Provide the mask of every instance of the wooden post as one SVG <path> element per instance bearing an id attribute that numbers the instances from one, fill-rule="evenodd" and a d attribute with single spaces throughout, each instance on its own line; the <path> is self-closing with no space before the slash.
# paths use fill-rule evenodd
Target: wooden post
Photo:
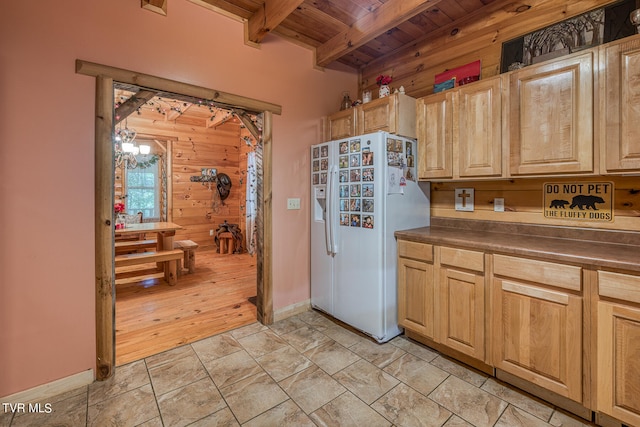
<path id="1" fill-rule="evenodd" d="M 114 194 L 114 173 L 113 169 L 114 155 L 112 143 L 113 117 L 114 102 L 113 97 L 113 79 L 102 76 L 96 76 L 95 156 L 95 275 L 96 343 L 96 380 L 104 380 L 112 376 L 115 360 L 114 305 L 115 301 L 113 256 L 114 250 L 114 212 L 113 208 Z"/>
<path id="2" fill-rule="evenodd" d="M 263 191 L 259 194 L 258 214 L 257 219 L 259 233 L 261 229 L 263 235 L 258 237 L 258 246 L 257 250 L 258 256 L 257 279 L 258 283 L 257 296 L 257 306 L 258 320 L 265 325 L 272 324 L 274 320 L 273 316 L 272 281 L 272 251 L 273 247 L 272 234 L 272 115 L 270 111 L 265 111 L 263 121 L 262 146 L 262 185 L 257 187 Z"/>

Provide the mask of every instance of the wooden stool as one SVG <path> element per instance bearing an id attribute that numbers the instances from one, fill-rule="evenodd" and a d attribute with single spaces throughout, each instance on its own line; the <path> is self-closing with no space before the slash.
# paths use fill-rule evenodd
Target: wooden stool
<path id="1" fill-rule="evenodd" d="M 219 254 L 233 254 L 234 250 L 234 240 L 233 235 L 229 232 L 224 232 L 218 235 L 219 243 Z"/>
<path id="2" fill-rule="evenodd" d="M 174 249 L 181 249 L 184 253 L 184 268 L 188 269 L 188 273 L 194 273 L 195 269 L 195 251 L 198 247 L 198 244 L 190 240 L 183 240 L 179 241 L 174 241 Z M 181 273 L 182 269 L 179 260 L 178 263 L 178 272 Z"/>

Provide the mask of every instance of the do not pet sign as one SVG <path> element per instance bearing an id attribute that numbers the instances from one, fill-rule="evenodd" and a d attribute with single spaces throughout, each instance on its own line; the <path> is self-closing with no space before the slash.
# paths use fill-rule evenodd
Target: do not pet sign
<path id="1" fill-rule="evenodd" d="M 544 205 L 544 215 L 547 218 L 588 221 L 612 222 L 614 218 L 613 207 L 613 196 L 614 190 L 612 182 L 586 182 L 582 183 L 543 183 Z"/>

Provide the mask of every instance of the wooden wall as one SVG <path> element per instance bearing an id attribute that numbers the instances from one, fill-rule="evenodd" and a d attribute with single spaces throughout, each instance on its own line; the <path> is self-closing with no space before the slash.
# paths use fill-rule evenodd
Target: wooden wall
<path id="1" fill-rule="evenodd" d="M 381 60 L 375 61 L 362 68 L 360 78 L 360 90 L 369 89 L 377 96 L 376 77 L 382 73 L 393 77 L 392 88 L 404 86 L 407 94 L 417 98 L 433 93 L 433 84 L 435 75 L 449 69 L 457 67 L 479 59 L 482 61 L 482 79 L 499 74 L 502 47 L 502 43 L 593 9 L 616 2 L 611 0 L 530 0 L 509 2 L 497 1 L 488 6 L 493 11 L 488 19 L 479 20 L 471 13 L 462 25 L 444 27 L 427 38 L 419 39 L 410 47 L 401 49 Z"/>
<path id="2" fill-rule="evenodd" d="M 544 179 L 524 179 L 458 182 L 431 182 L 431 216 L 569 226 L 640 231 L 640 181 L 638 177 L 596 177 L 592 178 Z M 418 98 L 433 93 L 434 75 L 479 59 L 482 63 L 482 79 L 499 74 L 503 43 L 526 34 L 583 13 L 616 2 L 611 0 L 531 0 L 509 2 L 497 1 L 489 5 L 492 10 L 490 18 L 479 20 L 471 13 L 464 23 L 455 27 L 449 26 L 426 38 L 416 40 L 412 46 L 400 49 L 394 54 L 361 68 L 360 90 L 369 89 L 377 97 L 376 77 L 382 73 L 393 76 L 392 89 L 403 85 L 408 95 Z M 613 181 L 615 190 L 614 223 L 555 220 L 543 217 L 543 182 L 567 182 L 586 181 Z M 454 188 L 475 188 L 475 212 L 454 211 Z M 505 213 L 493 212 L 493 200 L 497 197 L 505 198 Z"/>
<path id="3" fill-rule="evenodd" d="M 245 142 L 241 138 L 241 123 L 235 119 L 216 127 L 206 127 L 206 121 L 191 121 L 184 116 L 179 120 L 161 120 L 148 118 L 149 113 L 145 111 L 142 116 L 134 114 L 128 117 L 128 127 L 134 129 L 146 138 L 155 138 L 167 147 L 167 156 L 169 163 L 168 177 L 169 181 L 168 220 L 181 225 L 184 229 L 176 233 L 176 240 L 187 239 L 192 240 L 204 248 L 215 247 L 214 237 L 210 236 L 210 230 L 216 230 L 225 220 L 229 223 L 239 224 L 244 233 L 244 220 L 245 188 L 240 183 L 246 164 Z M 209 185 L 190 181 L 190 176 L 201 175 L 201 168 L 216 168 L 218 173 L 225 173 L 231 178 L 232 186 L 229 197 L 221 202 L 213 182 L 210 190 Z"/>
<path id="4" fill-rule="evenodd" d="M 240 125 L 226 124 L 217 129 L 207 129 L 204 135 L 193 135 L 180 139 L 173 143 L 172 152 L 173 165 L 172 170 L 172 216 L 173 222 L 182 225 L 186 229 L 177 233 L 176 238 L 192 240 L 203 247 L 210 247 L 214 245 L 214 237 L 210 236 L 210 230 L 216 231 L 225 220 L 231 224 L 239 224 L 244 232 L 244 216 L 241 212 L 241 208 L 244 204 L 244 185 L 240 184 L 241 168 L 246 168 L 246 164 L 241 166 L 240 157 Z M 202 168 L 216 168 L 218 174 L 225 173 L 231 178 L 232 186 L 229 196 L 224 201 L 220 199 L 215 184 L 191 182 L 189 177 L 201 174 Z"/>
<path id="5" fill-rule="evenodd" d="M 640 231 L 640 177 L 591 177 L 585 178 L 561 179 L 557 178 L 539 179 L 522 179 L 487 181 L 457 182 L 431 182 L 431 214 L 435 217 L 441 217 L 514 222 L 549 225 Z M 575 182 L 584 183 L 593 181 L 614 183 L 614 222 L 601 222 L 557 219 L 545 218 L 543 210 L 543 183 L 548 182 Z M 454 188 L 474 188 L 474 212 L 456 211 L 454 206 Z M 504 198 L 505 212 L 494 212 L 493 198 Z"/>

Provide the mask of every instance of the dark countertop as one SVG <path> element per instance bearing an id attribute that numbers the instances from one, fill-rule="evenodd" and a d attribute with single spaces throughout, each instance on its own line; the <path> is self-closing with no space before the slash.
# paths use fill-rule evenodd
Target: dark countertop
<path id="1" fill-rule="evenodd" d="M 550 261 L 578 264 L 585 267 L 598 268 L 612 268 L 640 272 L 640 233 L 548 226 L 543 226 L 482 221 L 432 218 L 432 226 L 406 230 L 396 231 L 395 236 L 399 239 L 431 244 L 452 246 L 500 254 L 530 257 Z"/>

